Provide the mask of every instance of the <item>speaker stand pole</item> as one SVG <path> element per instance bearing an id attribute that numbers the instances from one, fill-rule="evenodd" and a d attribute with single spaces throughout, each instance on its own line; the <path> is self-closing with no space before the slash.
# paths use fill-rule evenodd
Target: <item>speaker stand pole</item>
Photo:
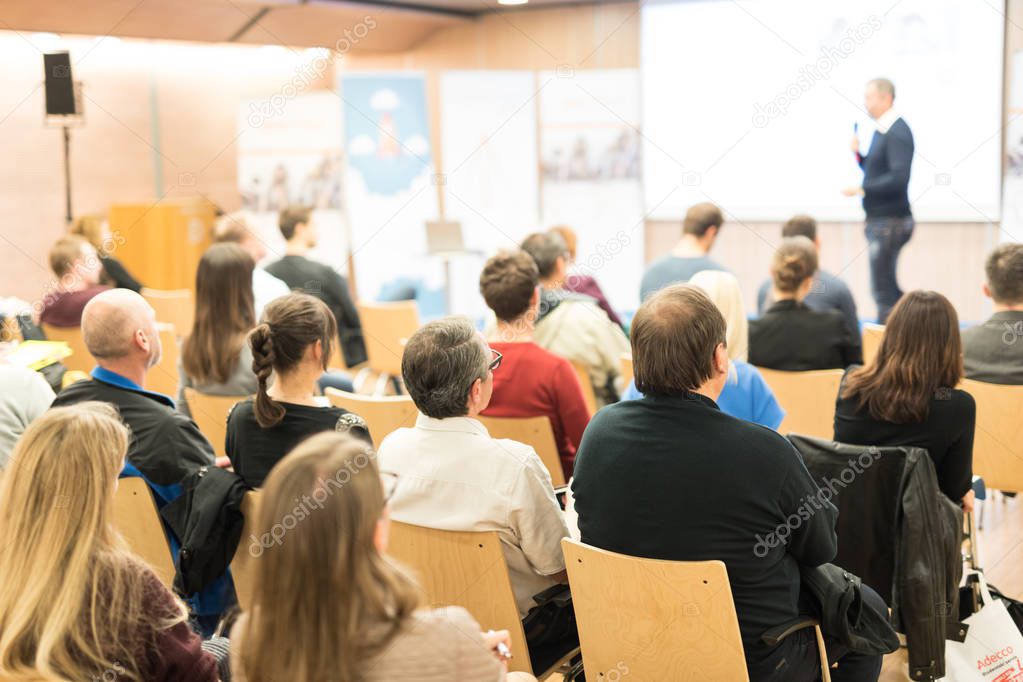
<path id="1" fill-rule="evenodd" d="M 73 223 L 71 188 L 70 157 L 70 127 L 64 124 L 63 131 L 64 168 L 65 174 L 66 224 L 69 229 Z"/>

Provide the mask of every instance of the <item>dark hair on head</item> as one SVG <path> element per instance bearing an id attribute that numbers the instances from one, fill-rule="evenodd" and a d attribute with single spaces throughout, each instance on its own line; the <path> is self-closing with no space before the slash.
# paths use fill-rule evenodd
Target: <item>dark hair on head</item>
<path id="1" fill-rule="evenodd" d="M 850 372 L 843 385 L 842 398 L 857 397 L 860 409 L 866 408 L 873 419 L 897 424 L 920 423 L 927 418 L 932 400 L 940 389 L 952 390 L 963 377 L 963 354 L 957 314 L 951 303 L 941 294 L 933 291 L 917 290 L 905 294 L 895 306 L 886 321 L 885 330 L 876 356 L 871 363 Z"/>
<path id="2" fill-rule="evenodd" d="M 1013 305 L 1023 303 L 1023 244 L 1017 243 L 1004 243 L 997 247 L 988 257 L 985 268 L 988 288 L 994 301 L 1001 304 Z"/>
<path id="3" fill-rule="evenodd" d="M 247 334 L 255 325 L 254 299 L 252 274 L 255 264 L 250 254 L 238 244 L 226 242 L 210 246 L 200 260 L 196 276 L 195 312 L 193 326 L 183 345 L 181 358 L 185 374 L 197 383 L 227 383 L 234 369 Z"/>
<path id="4" fill-rule="evenodd" d="M 799 236 L 805 237 L 814 243 L 817 238 L 817 221 L 811 216 L 803 214 L 799 214 L 792 217 L 782 226 L 782 239 Z"/>
<path id="5" fill-rule="evenodd" d="M 419 411 L 430 417 L 440 419 L 462 416 L 468 414 L 468 396 L 476 379 L 487 380 L 490 358 L 480 334 L 468 318 L 451 316 L 428 323 L 416 331 L 409 339 L 402 356 L 402 376 L 407 389 Z"/>
<path id="6" fill-rule="evenodd" d="M 558 257 L 568 259 L 568 249 L 565 242 L 559 234 L 553 232 L 541 233 L 529 234 L 521 244 L 521 249 L 530 255 L 535 262 L 541 279 L 550 277 L 554 273 Z"/>
<path id="7" fill-rule="evenodd" d="M 723 215 L 721 209 L 714 204 L 706 202 L 696 204 L 689 208 L 683 221 L 683 233 L 701 237 L 712 227 L 720 228 L 723 223 Z"/>
<path id="8" fill-rule="evenodd" d="M 503 251 L 488 260 L 480 276 L 479 283 L 480 292 L 488 306 L 493 310 L 498 319 L 507 322 L 517 319 L 527 311 L 532 297 L 538 283 L 539 271 L 532 257 L 523 251 Z"/>
<path id="9" fill-rule="evenodd" d="M 294 238 L 297 226 L 301 224 L 309 224 L 311 213 L 311 208 L 300 205 L 290 205 L 280 212 L 279 217 L 279 228 L 282 235 L 287 242 Z"/>
<path id="10" fill-rule="evenodd" d="M 818 268 L 818 257 L 816 247 L 807 237 L 798 236 L 784 239 L 776 251 L 771 266 L 771 274 L 775 288 L 780 292 L 788 294 L 795 293 L 806 280 L 814 276 Z"/>
<path id="11" fill-rule="evenodd" d="M 726 323 L 719 309 L 700 288 L 686 284 L 675 284 L 667 287 L 650 296 L 640 307 L 633 319 L 631 327 L 631 343 L 636 387 L 644 394 L 665 396 L 680 395 L 697 389 L 713 376 L 713 358 L 718 345 L 726 343 Z"/>
<path id="12" fill-rule="evenodd" d="M 335 319 L 328 307 L 318 298 L 303 293 L 293 293 L 277 298 L 265 306 L 261 322 L 248 336 L 253 356 L 253 369 L 258 381 L 258 389 L 255 401 L 255 417 L 261 428 L 269 428 L 278 425 L 285 416 L 285 408 L 267 395 L 267 384 L 272 372 L 287 373 L 298 365 L 309 347 L 319 340 L 322 350 L 322 367 L 326 370 L 337 335 L 337 327 Z"/>

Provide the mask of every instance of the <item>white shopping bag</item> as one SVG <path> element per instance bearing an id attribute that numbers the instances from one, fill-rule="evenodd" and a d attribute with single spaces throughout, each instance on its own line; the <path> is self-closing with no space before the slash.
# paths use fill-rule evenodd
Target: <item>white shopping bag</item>
<path id="1" fill-rule="evenodd" d="M 946 659 L 946 677 L 941 679 L 951 682 L 1023 682 L 1023 638 L 1002 602 L 992 598 L 983 574 L 977 571 L 982 601 L 982 609 L 964 621 L 969 627 L 966 639 L 962 642 L 946 641 L 945 653 Z"/>

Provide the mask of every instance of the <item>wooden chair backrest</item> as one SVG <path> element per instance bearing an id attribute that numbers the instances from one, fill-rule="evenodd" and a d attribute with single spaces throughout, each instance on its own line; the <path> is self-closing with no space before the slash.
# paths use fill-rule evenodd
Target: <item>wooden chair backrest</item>
<path id="1" fill-rule="evenodd" d="M 427 604 L 432 607 L 454 605 L 466 608 L 484 630 L 507 629 L 511 636 L 511 649 L 513 657 L 509 663 L 509 670 L 532 672 L 530 659 L 499 537 L 495 531 L 478 532 L 438 530 L 392 521 L 388 554 L 415 571 L 426 596 Z"/>
<path id="2" fill-rule="evenodd" d="M 724 563 L 720 561 L 681 562 L 639 558 L 606 551 L 567 538 L 562 540 L 577 621 L 587 679 L 696 680 L 703 682 L 743 682 L 748 678 L 737 616 Z"/>
<path id="3" fill-rule="evenodd" d="M 250 490 L 245 493 L 242 502 L 241 509 L 244 519 L 243 532 L 230 566 L 239 607 L 243 612 L 248 611 L 251 607 L 253 595 L 253 575 L 254 563 L 266 548 L 257 544 L 260 538 L 256 531 L 256 517 L 258 513 L 261 494 L 259 490 Z"/>
<path id="4" fill-rule="evenodd" d="M 378 447 L 385 437 L 397 429 L 415 426 L 418 411 L 410 396 L 369 396 L 352 393 L 329 387 L 325 389 L 325 394 L 333 405 L 349 411 L 363 418 L 367 423 L 373 443 Z"/>
<path id="5" fill-rule="evenodd" d="M 622 378 L 623 391 L 625 390 L 634 378 L 633 361 L 631 353 L 622 353 L 620 357 L 620 371 Z"/>
<path id="6" fill-rule="evenodd" d="M 554 487 L 565 486 L 565 479 L 552 427 L 548 417 L 542 416 L 523 418 L 503 418 L 480 415 L 476 418 L 486 427 L 491 437 L 501 439 L 509 439 L 529 445 L 535 450 L 550 473 Z"/>
<path id="7" fill-rule="evenodd" d="M 976 403 L 976 423 L 973 452 L 973 472 L 983 478 L 986 486 L 997 490 L 1014 491 L 1023 490 L 1023 385 L 1001 385 L 965 379 L 960 387 L 972 395 Z"/>
<path id="8" fill-rule="evenodd" d="M 401 376 L 401 359 L 403 351 L 402 340 L 410 337 L 420 326 L 418 310 L 414 301 L 403 301 L 391 303 L 359 303 L 357 307 L 363 331 L 368 360 L 367 365 L 372 370 L 386 373 L 392 376 Z"/>
<path id="9" fill-rule="evenodd" d="M 595 393 L 592 382 L 590 378 L 588 370 L 585 365 L 572 359 L 571 363 L 579 379 L 584 399 L 591 418 L 597 410 L 597 402 Z"/>
<path id="10" fill-rule="evenodd" d="M 862 331 L 863 356 L 864 364 L 870 364 L 876 356 L 885 330 L 885 326 L 874 323 L 866 323 Z"/>
<path id="11" fill-rule="evenodd" d="M 118 479 L 118 487 L 113 501 L 112 516 L 113 525 L 125 539 L 130 549 L 149 564 L 157 576 L 168 588 L 173 590 L 175 571 L 171 550 L 152 493 L 144 479 L 136 476 L 131 476 Z"/>
<path id="12" fill-rule="evenodd" d="M 75 370 L 89 373 L 96 364 L 85 344 L 80 327 L 56 327 L 43 323 L 40 327 L 46 336 L 47 340 L 65 342 L 70 348 L 73 354 L 63 359 L 63 363 L 68 370 Z"/>
<path id="13" fill-rule="evenodd" d="M 172 324 L 166 323 L 158 323 L 158 330 L 162 350 L 160 361 L 147 372 L 144 389 L 157 392 L 177 399 L 180 378 L 178 366 L 181 351 L 176 330 Z"/>
<path id="14" fill-rule="evenodd" d="M 184 392 L 190 414 L 202 433 L 212 445 L 217 456 L 226 456 L 225 448 L 227 417 L 232 407 L 238 402 L 246 400 L 249 396 L 219 396 L 204 394 L 190 388 L 185 388 Z"/>
<path id="15" fill-rule="evenodd" d="M 193 293 L 190 289 L 182 289 L 166 290 L 143 288 L 141 294 L 154 309 L 157 321 L 174 325 L 175 330 L 178 335 L 183 337 L 189 335 L 193 326 L 195 305 Z"/>
<path id="16" fill-rule="evenodd" d="M 840 369 L 792 372 L 758 368 L 781 406 L 787 414 L 778 429 L 781 434 L 796 433 L 831 440 L 834 435 L 834 418 L 838 390 L 844 371 Z"/>

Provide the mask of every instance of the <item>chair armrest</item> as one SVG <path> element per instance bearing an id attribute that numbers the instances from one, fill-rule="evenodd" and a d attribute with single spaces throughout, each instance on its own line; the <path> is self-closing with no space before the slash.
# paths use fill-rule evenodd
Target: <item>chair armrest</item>
<path id="1" fill-rule="evenodd" d="M 771 647 L 776 646 L 794 633 L 800 630 L 817 626 L 819 622 L 813 618 L 802 616 L 788 623 L 781 624 L 770 629 L 761 636 L 762 642 Z"/>

